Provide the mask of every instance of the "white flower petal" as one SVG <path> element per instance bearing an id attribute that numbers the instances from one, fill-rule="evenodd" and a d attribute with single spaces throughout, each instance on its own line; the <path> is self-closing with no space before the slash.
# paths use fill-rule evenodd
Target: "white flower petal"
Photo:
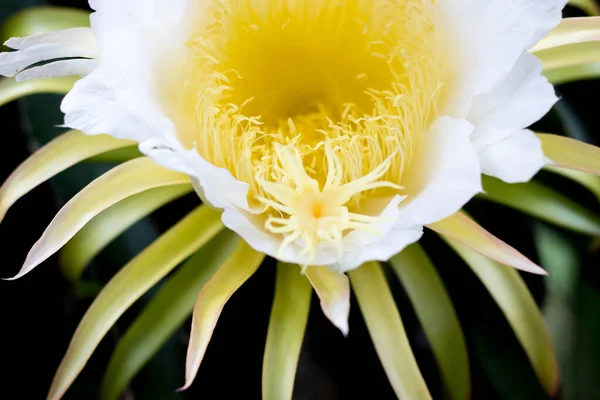
<path id="1" fill-rule="evenodd" d="M 340 272 L 345 272 L 356 268 L 368 261 L 386 261 L 409 245 L 419 240 L 423 233 L 423 226 L 419 225 L 407 227 L 402 217 L 402 212 L 400 207 L 403 198 L 397 195 L 390 203 L 382 213 L 379 220 L 372 224 L 371 228 L 377 231 L 372 233 L 365 231 L 353 231 L 345 237 L 343 243 L 345 251 L 342 260 L 332 266 L 335 269 Z"/>
<path id="2" fill-rule="evenodd" d="M 481 171 L 475 150 L 471 144 L 469 136 L 473 130 L 473 126 L 465 120 L 457 120 L 447 117 L 441 117 L 436 120 L 426 135 L 427 140 L 423 141 L 421 153 L 418 160 L 411 167 L 411 176 L 409 181 L 406 185 L 410 195 L 400 206 L 400 218 L 405 226 L 423 225 L 435 222 L 454 214 L 475 195 L 482 191 L 481 180 Z"/>
<path id="3" fill-rule="evenodd" d="M 548 162 L 543 153 L 540 141 L 533 132 L 526 130 L 520 130 L 514 132 L 501 141 L 486 147 L 478 153 L 483 173 L 494 176 L 508 183 L 528 182 Z"/>
<path id="4" fill-rule="evenodd" d="M 8 47 L 17 50 L 21 50 L 43 44 L 76 44 L 85 46 L 96 50 L 94 57 L 99 56 L 99 50 L 94 33 L 89 27 L 79 27 L 49 32 L 33 36 L 21 38 L 11 38 L 4 43 Z"/>
<path id="5" fill-rule="evenodd" d="M 170 119 L 165 116 L 159 101 L 158 88 L 161 74 L 156 71 L 161 60 L 176 56 L 185 45 L 182 18 L 189 2 L 185 0 L 120 1 L 110 0 L 96 0 L 89 3 L 97 12 L 91 15 L 91 24 L 102 51 L 101 63 L 92 73 L 76 83 L 73 89 L 64 99 L 61 108 L 65 115 L 65 125 L 92 134 L 106 133 L 118 138 L 135 140 L 142 143 L 148 140 L 158 140 L 172 148 L 177 135 L 176 128 Z M 152 151 L 149 155 L 162 165 L 173 165 L 173 152 Z M 155 142 L 145 144 L 142 149 L 151 149 Z M 167 160 L 159 160 L 164 155 Z"/>
<path id="6" fill-rule="evenodd" d="M 338 260 L 337 250 L 333 245 L 321 244 L 317 249 L 317 253 L 313 259 L 309 259 L 307 255 L 303 253 L 304 248 L 301 242 L 295 242 L 286 247 L 283 252 L 278 251 L 283 237 L 270 234 L 264 228 L 264 219 L 235 207 L 226 208 L 222 218 L 225 226 L 239 234 L 245 240 L 256 250 L 264 253 L 285 262 L 303 265 L 327 265 L 341 272 L 353 269 L 370 260 L 386 260 L 420 238 L 422 234 L 422 227 L 397 227 L 397 218 L 399 213 L 398 204 L 402 201 L 402 197 L 396 195 L 381 214 L 381 218 L 370 226 L 378 234 L 362 231 L 355 231 L 343 238 L 342 247 L 344 251 L 342 261 Z"/>
<path id="7" fill-rule="evenodd" d="M 60 77 L 73 76 L 85 76 L 92 72 L 98 65 L 98 60 L 82 59 L 75 59 L 73 60 L 63 60 L 50 63 L 41 66 L 30 68 L 21 72 L 16 75 L 16 81 L 18 82 L 33 79 L 39 79 Z"/>
<path id="8" fill-rule="evenodd" d="M 0 75 L 8 77 L 13 77 L 26 68 L 41 61 L 46 61 L 60 58 L 79 57 L 93 58 L 95 54 L 95 49 L 92 49 L 85 45 L 77 44 L 53 43 L 46 43 L 37 45 L 21 50 L 10 52 L 0 53 Z"/>
<path id="9" fill-rule="evenodd" d="M 475 133 L 470 137 L 477 151 L 490 144 L 498 142 L 505 138 L 507 132 L 513 132 L 518 129 L 525 129 L 545 115 L 558 100 L 553 87 L 542 74 L 542 65 L 536 57 L 528 53 L 523 53 L 510 73 L 495 89 L 485 94 L 476 97 L 471 108 L 467 119 L 475 126 Z"/>
<path id="10" fill-rule="evenodd" d="M 439 0 L 438 5 L 438 22 L 441 41 L 451 48 L 450 52 L 453 60 L 453 80 L 447 88 L 449 101 L 444 110 L 448 115 L 457 118 L 464 118 L 467 114 L 475 96 L 492 91 L 511 70 L 521 55 L 560 22 L 561 11 L 568 0 L 464 0 L 460 1 L 450 0 Z"/>

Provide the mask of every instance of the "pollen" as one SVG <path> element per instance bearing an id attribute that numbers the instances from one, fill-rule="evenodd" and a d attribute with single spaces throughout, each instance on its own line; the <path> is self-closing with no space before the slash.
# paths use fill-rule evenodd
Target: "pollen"
<path id="1" fill-rule="evenodd" d="M 207 0 L 202 20 L 187 44 L 188 58 L 180 87 L 170 88 L 170 101 L 178 104 L 178 112 L 181 140 L 215 166 L 228 169 L 235 178 L 249 185 L 248 201 L 263 219 L 265 230 L 281 238 L 280 253 L 292 245 L 300 247 L 310 263 L 320 246 L 334 246 L 341 258 L 343 238 L 352 231 L 361 230 L 377 234 L 372 227 L 382 209 L 372 206 L 397 195 L 407 196 L 403 184 L 415 152 L 436 115 L 443 84 L 443 52 L 436 41 L 433 10 L 434 0 Z"/>

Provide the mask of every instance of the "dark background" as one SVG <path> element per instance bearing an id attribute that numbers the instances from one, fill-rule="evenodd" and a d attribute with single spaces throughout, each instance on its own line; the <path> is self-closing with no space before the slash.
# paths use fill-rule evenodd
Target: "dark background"
<path id="1" fill-rule="evenodd" d="M 227 304 L 195 383 L 187 392 L 175 394 L 173 390 L 183 384 L 185 354 L 189 325 L 182 327 L 136 378 L 126 394 L 127 399 L 151 400 L 158 399 L 231 398 L 260 399 L 262 357 L 274 285 L 274 264 L 268 262 Z M 557 279 L 523 275 L 540 306 L 546 313 L 558 300 L 566 310 L 565 327 L 559 332 L 552 332 L 562 357 L 563 383 L 559 399 L 600 399 L 600 277 L 598 247 L 591 239 L 544 225 L 512 210 L 475 199 L 467 208 L 485 227 L 538 262 L 535 239 L 540 230 L 557 234 L 561 244 L 576 251 L 563 268 L 574 280 L 570 299 L 552 299 L 548 288 Z M 0 281 L 0 399 L 43 399 L 76 326 L 93 299 L 72 290 L 60 273 L 55 256 L 25 277 L 15 282 Z M 503 315 L 483 286 L 469 269 L 434 235 L 426 234 L 423 243 L 438 269 L 452 298 L 467 340 L 471 365 L 474 399 L 546 399 L 525 355 Z M 296 399 L 395 399 L 353 298 L 349 337 L 345 339 L 323 316 L 314 298 L 296 381 Z M 15 205 L 0 226 L 1 262 L 0 276 L 12 276 L 18 270 L 30 247 L 39 237 L 61 205 L 92 179 L 108 169 L 108 165 L 87 164 L 74 167 L 34 190 Z M 2 180 L 37 147 L 63 131 L 56 126 L 62 122 L 59 110 L 60 97 L 45 95 L 23 99 L 0 108 L 2 143 L 0 147 L 0 176 Z M 86 274 L 86 280 L 103 284 L 133 256 L 199 202 L 191 195 L 162 209 L 130 229 L 98 257 Z M 557 88 L 562 99 L 554 111 L 536 127 L 543 131 L 566 134 L 598 145 L 598 106 L 599 80 L 566 84 Z M 69 399 L 94 399 L 112 350 L 122 333 L 155 292 L 156 287 L 134 305 L 109 333 L 65 397 Z M 439 375 L 432 353 L 401 285 L 394 279 L 390 279 L 414 352 L 434 398 L 443 398 Z M 582 188 L 561 178 L 542 174 L 539 178 L 595 211 L 600 211 L 597 200 Z M 0 20 L 19 10 L 32 5 L 49 4 L 87 8 L 85 0 L 1 0 Z M 567 9 L 568 16 L 582 15 L 578 10 Z"/>

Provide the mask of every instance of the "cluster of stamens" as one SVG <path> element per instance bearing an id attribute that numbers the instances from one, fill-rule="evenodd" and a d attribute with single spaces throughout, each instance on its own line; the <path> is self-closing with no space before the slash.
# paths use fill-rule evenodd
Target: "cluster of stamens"
<path id="1" fill-rule="evenodd" d="M 213 23 L 202 28 L 189 42 L 190 58 L 178 99 L 192 127 L 181 138 L 215 166 L 228 169 L 235 178 L 249 184 L 248 200 L 254 210 L 261 210 L 266 231 L 282 237 L 280 253 L 293 244 L 300 246 L 309 261 L 314 257 L 320 245 L 333 245 L 341 258 L 344 236 L 355 230 L 370 230 L 380 211 L 365 207 L 371 200 L 405 194 L 401 184 L 421 139 L 436 114 L 436 104 L 442 84 L 441 67 L 433 41 L 432 0 L 315 0 L 310 2 L 290 0 L 254 0 L 243 2 L 213 0 L 207 19 Z"/>

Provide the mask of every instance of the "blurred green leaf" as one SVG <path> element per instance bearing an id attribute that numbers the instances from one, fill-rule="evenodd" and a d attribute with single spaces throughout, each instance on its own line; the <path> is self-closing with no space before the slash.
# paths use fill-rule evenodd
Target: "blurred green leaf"
<path id="1" fill-rule="evenodd" d="M 139 151 L 138 145 L 126 147 L 101 154 L 86 160 L 84 162 L 107 163 L 120 163 L 128 161 L 132 159 L 137 158 L 144 155 Z"/>
<path id="2" fill-rule="evenodd" d="M 301 270 L 297 265 L 292 265 L 279 263 L 277 267 L 276 285 L 274 298 L 269 325 L 263 363 L 262 380 L 262 386 L 263 400 L 292 400 L 293 389 L 300 352 L 308 319 L 312 289 L 306 277 L 302 275 Z"/>
<path id="3" fill-rule="evenodd" d="M 129 328 L 119 343 L 112 356 L 103 381 L 100 399 L 106 400 L 117 399 L 131 380 L 176 330 L 191 315 L 198 293 L 218 268 L 232 253 L 234 249 L 239 243 L 238 236 L 229 231 L 225 230 L 195 253 L 164 285 Z M 169 390 L 174 392 L 175 386 Z"/>
<path id="4" fill-rule="evenodd" d="M 569 0 L 569 4 L 573 6 L 577 7 L 583 10 L 589 14 L 590 15 L 600 15 L 600 8 L 596 2 L 596 0 Z"/>
<path id="5" fill-rule="evenodd" d="M 515 209 L 535 217 L 573 231 L 596 236 L 600 236 L 600 218 L 596 215 L 566 196 L 555 191 L 539 183 L 533 181 L 520 184 L 507 184 L 495 178 L 484 176 L 483 183 L 485 194 L 477 197 L 479 198 L 492 201 Z"/>
<path id="6" fill-rule="evenodd" d="M 585 187 L 589 190 L 600 200 L 600 177 L 595 175 L 574 170 L 564 169 L 566 168 L 549 167 L 545 167 L 545 171 L 546 170 L 565 177 L 580 184 Z"/>
<path id="7" fill-rule="evenodd" d="M 64 78 L 43 79 L 35 80 L 29 80 L 21 82 L 16 82 L 14 78 L 0 78 L 0 107 L 8 103 L 23 97 L 35 94 L 65 94 L 69 92 L 78 78 L 70 77 L 66 77 Z"/>
<path id="8" fill-rule="evenodd" d="M 573 399 L 598 398 L 600 394 L 597 377 L 600 376 L 600 346 L 597 341 L 600 336 L 600 321 L 597 314 L 600 309 L 600 297 L 581 275 L 582 251 L 571 239 L 551 228 L 538 223 L 534 228 L 534 236 L 541 262 L 551 274 L 545 282 L 547 291 L 544 307 L 544 312 L 549 329 L 555 343 L 558 357 L 560 361 L 562 382 L 561 392 L 563 399 Z"/>
<path id="9" fill-rule="evenodd" d="M 78 131 L 67 131 L 37 151 L 14 170 L 0 188 L 0 221 L 4 216 L 7 210 L 20 198 L 44 182 L 88 157 L 107 151 L 127 145 L 128 141 L 119 140 L 106 135 L 87 136 Z"/>
<path id="10" fill-rule="evenodd" d="M 90 13 L 82 10 L 64 7 L 43 6 L 37 7 L 28 7 L 13 15 L 5 21 L 0 29 L 0 40 L 3 43 L 12 37 L 21 37 L 32 36 L 52 31 L 76 27 L 85 27 L 90 25 L 89 17 Z"/>
<path id="11" fill-rule="evenodd" d="M 578 65 L 562 67 L 552 69 L 544 70 L 543 74 L 552 84 L 557 85 L 583 80 L 596 79 L 600 76 L 600 62 L 592 62 Z"/>
<path id="12" fill-rule="evenodd" d="M 499 264 L 450 239 L 446 239 L 447 243 L 456 251 L 471 268 L 483 283 L 504 313 L 514 332 L 526 352 L 540 382 L 549 395 L 553 396 L 558 390 L 559 378 L 558 364 L 548 330 L 537 306 L 527 287 L 518 273 L 515 269 Z"/>
<path id="13" fill-rule="evenodd" d="M 161 167 L 147 157 L 130 161 L 118 166 L 95 180 L 70 200 L 56 215 L 37 242 L 31 248 L 20 272 L 13 279 L 23 276 L 58 251 L 94 217 L 110 207 L 127 198 L 153 188 L 177 185 L 189 183 L 189 176 Z"/>
<path id="14" fill-rule="evenodd" d="M 389 380 L 398 398 L 416 400 L 431 399 L 431 395 L 418 367 L 409 342 L 398 310 L 380 264 L 375 262 L 369 262 L 348 273 L 350 281 L 377 353 Z"/>
<path id="15" fill-rule="evenodd" d="M 444 380 L 446 387 L 453 400 L 469 399 L 471 390 L 469 363 L 467 350 L 463 333 L 451 300 L 438 273 L 426 254 L 418 244 L 413 244 L 391 259 L 390 264 L 406 290 L 414 309 L 434 352 Z"/>
<path id="16" fill-rule="evenodd" d="M 220 218 L 220 212 L 202 205 L 175 225 L 124 267 L 106 286 L 88 310 L 81 321 L 55 376 L 48 396 L 48 400 L 57 400 L 64 394 L 83 367 L 104 335 L 127 309 L 132 304 L 183 260 L 214 237 L 223 227 Z"/>
<path id="17" fill-rule="evenodd" d="M 113 205 L 96 216 L 82 229 L 61 249 L 59 263 L 65 277 L 74 283 L 78 281 L 89 262 L 109 243 L 134 224 L 160 207 L 193 190 L 190 184 L 182 184 L 152 189 L 127 198 Z"/>

